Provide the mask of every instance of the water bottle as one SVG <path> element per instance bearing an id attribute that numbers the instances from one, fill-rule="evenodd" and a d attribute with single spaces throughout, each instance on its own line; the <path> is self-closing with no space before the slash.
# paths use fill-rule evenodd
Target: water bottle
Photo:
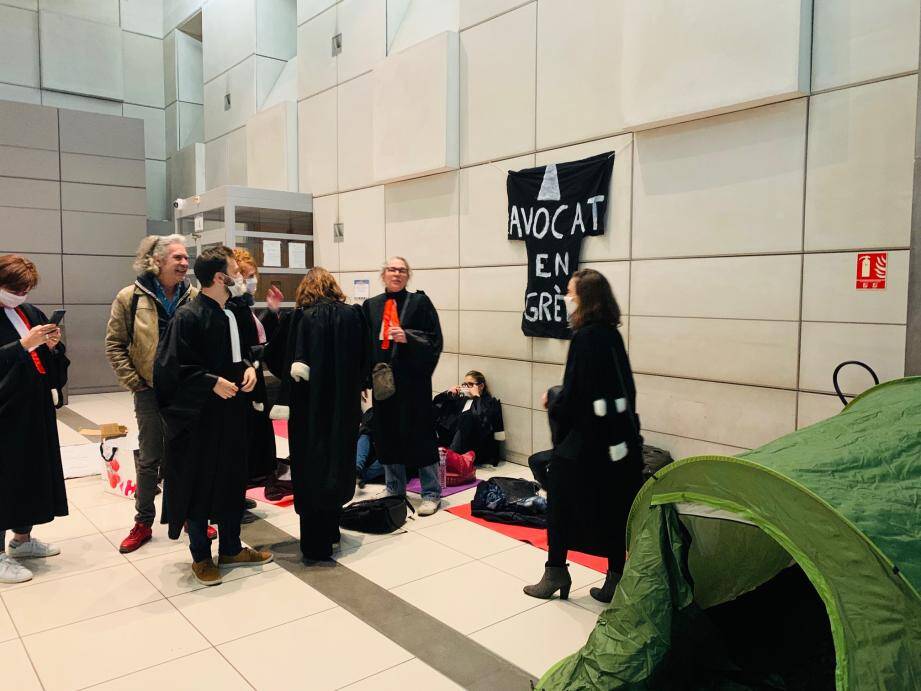
<path id="1" fill-rule="evenodd" d="M 438 474 L 440 486 L 443 491 L 446 487 L 446 466 L 447 450 L 443 447 L 439 447 L 439 463 Z"/>

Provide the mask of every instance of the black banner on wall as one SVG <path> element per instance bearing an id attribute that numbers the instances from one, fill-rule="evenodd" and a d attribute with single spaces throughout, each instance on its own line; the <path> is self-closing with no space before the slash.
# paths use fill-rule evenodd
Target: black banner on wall
<path id="1" fill-rule="evenodd" d="M 567 339 L 570 335 L 564 300 L 569 280 L 578 267 L 583 236 L 604 235 L 610 184 L 613 170 L 614 151 L 577 161 L 509 172 L 507 180 L 508 206 L 508 239 L 525 241 L 528 260 L 528 279 L 521 330 L 527 336 Z"/>

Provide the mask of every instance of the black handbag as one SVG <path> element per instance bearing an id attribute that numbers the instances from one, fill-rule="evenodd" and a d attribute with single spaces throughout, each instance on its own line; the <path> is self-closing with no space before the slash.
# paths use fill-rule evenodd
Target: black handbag
<path id="1" fill-rule="evenodd" d="M 407 519 L 407 508 L 414 514 L 415 510 L 406 498 L 402 496 L 386 496 L 379 498 L 352 503 L 344 508 L 341 514 L 339 522 L 341 527 L 359 532 L 378 534 L 385 534 L 393 532 L 403 527 Z"/>

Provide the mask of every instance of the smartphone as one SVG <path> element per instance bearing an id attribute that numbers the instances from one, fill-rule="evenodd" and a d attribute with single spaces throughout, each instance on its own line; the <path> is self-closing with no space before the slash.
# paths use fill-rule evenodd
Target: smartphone
<path id="1" fill-rule="evenodd" d="M 53 312 L 50 318 L 50 323 L 57 325 L 59 325 L 63 319 L 67 311 L 63 309 L 58 309 Z"/>

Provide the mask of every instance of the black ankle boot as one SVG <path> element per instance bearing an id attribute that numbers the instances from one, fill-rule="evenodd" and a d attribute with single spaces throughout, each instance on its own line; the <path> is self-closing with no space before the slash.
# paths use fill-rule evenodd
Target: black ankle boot
<path id="1" fill-rule="evenodd" d="M 550 599 L 558 591 L 560 591 L 560 600 L 567 600 L 568 598 L 571 586 L 571 578 L 568 572 L 568 566 L 555 567 L 549 565 L 545 567 L 545 571 L 540 582 L 534 585 L 525 586 L 523 592 L 532 597 L 543 599 Z"/>
<path id="2" fill-rule="evenodd" d="M 594 587 L 590 589 L 590 595 L 595 599 L 604 603 L 610 603 L 613 598 L 616 587 L 622 577 L 622 573 L 608 570 L 605 581 L 601 588 Z"/>

